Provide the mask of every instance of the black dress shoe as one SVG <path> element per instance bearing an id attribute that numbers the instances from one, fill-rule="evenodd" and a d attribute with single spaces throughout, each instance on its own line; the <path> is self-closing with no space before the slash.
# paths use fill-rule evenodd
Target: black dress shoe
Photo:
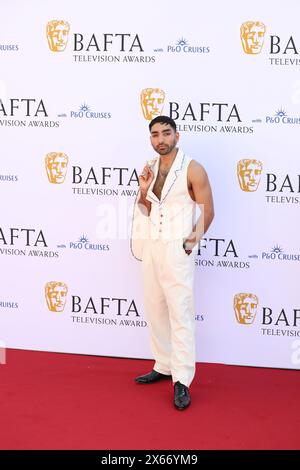
<path id="1" fill-rule="evenodd" d="M 191 400 L 188 387 L 178 381 L 177 381 L 174 386 L 174 403 L 175 407 L 179 410 L 182 410 L 189 406 L 191 402 Z"/>
<path id="2" fill-rule="evenodd" d="M 154 370 L 153 369 L 150 373 L 140 376 L 135 379 L 135 382 L 143 384 L 146 384 L 156 382 L 165 379 L 171 379 L 171 377 L 173 376 L 169 375 L 162 374 Z"/>

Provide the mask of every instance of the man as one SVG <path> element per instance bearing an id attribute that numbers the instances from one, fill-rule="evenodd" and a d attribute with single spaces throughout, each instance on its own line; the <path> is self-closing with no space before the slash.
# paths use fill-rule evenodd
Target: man
<path id="1" fill-rule="evenodd" d="M 158 116 L 149 123 L 151 145 L 159 156 L 144 167 L 143 171 L 139 178 L 140 189 L 135 208 L 132 244 L 133 254 L 142 260 L 144 282 L 145 308 L 150 331 L 151 345 L 155 361 L 154 367 L 152 371 L 135 379 L 138 384 L 149 384 L 160 380 L 172 378 L 174 385 L 174 404 L 177 409 L 184 410 L 191 402 L 189 388 L 195 374 L 195 329 L 193 295 L 193 280 L 195 257 L 199 241 L 210 225 L 214 215 L 212 193 L 207 175 L 202 165 L 186 156 L 177 146 L 179 137 L 174 120 L 166 116 Z M 136 234 L 138 225 L 144 243 L 138 243 Z M 201 208 L 201 215 L 195 223 L 196 205 Z"/>

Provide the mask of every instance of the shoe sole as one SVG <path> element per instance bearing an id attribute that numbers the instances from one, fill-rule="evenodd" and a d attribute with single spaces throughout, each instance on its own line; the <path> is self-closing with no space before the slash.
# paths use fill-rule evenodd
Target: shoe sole
<path id="1" fill-rule="evenodd" d="M 161 377 L 158 379 L 150 381 L 140 381 L 136 379 L 135 380 L 136 383 L 141 384 L 150 384 L 161 381 L 162 380 L 171 380 L 172 378 L 172 376 L 164 376 L 166 377 Z"/>

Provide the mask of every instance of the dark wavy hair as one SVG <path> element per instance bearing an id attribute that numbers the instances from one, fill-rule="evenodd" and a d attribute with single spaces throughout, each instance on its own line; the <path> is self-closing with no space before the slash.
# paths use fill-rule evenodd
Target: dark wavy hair
<path id="1" fill-rule="evenodd" d="M 165 116 L 161 115 L 163 116 L 158 116 L 153 119 L 149 124 L 149 129 L 151 133 L 152 126 L 157 123 L 165 124 L 169 124 L 174 130 L 176 133 L 176 125 L 175 121 L 171 118 L 167 116 Z"/>

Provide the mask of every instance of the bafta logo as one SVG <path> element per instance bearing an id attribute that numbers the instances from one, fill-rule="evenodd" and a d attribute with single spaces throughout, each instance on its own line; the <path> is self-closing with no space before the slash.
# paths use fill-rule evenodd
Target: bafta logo
<path id="1" fill-rule="evenodd" d="M 68 22 L 61 20 L 54 20 L 47 23 L 46 31 L 48 43 L 50 50 L 54 52 L 60 52 L 65 50 L 68 41 L 68 37 L 70 26 Z"/>
<path id="2" fill-rule="evenodd" d="M 68 288 L 66 284 L 61 282 L 50 281 L 45 286 L 45 295 L 48 307 L 50 311 L 55 312 L 61 312 L 64 310 Z"/>
<path id="3" fill-rule="evenodd" d="M 149 121 L 162 114 L 164 103 L 165 97 L 165 93 L 162 89 L 156 88 L 147 88 L 142 90 L 141 95 L 141 105 L 144 118 Z"/>
<path id="4" fill-rule="evenodd" d="M 236 318 L 239 323 L 248 325 L 253 323 L 255 319 L 257 311 L 258 302 L 258 298 L 255 294 L 249 293 L 239 293 L 234 296 L 234 309 Z"/>
<path id="5" fill-rule="evenodd" d="M 237 171 L 240 188 L 244 191 L 248 192 L 252 192 L 256 191 L 259 185 L 263 165 L 261 161 L 253 159 L 243 159 L 238 162 L 237 167 Z"/>
<path id="6" fill-rule="evenodd" d="M 246 54 L 259 54 L 261 51 L 263 46 L 265 33 L 266 31 L 266 26 L 262 22 L 256 21 L 247 21 L 242 24 L 240 30 L 240 35 L 243 49 Z"/>
<path id="7" fill-rule="evenodd" d="M 46 155 L 45 160 L 46 170 L 49 182 L 55 184 L 59 184 L 64 182 L 66 177 L 68 161 L 68 157 L 66 154 L 59 152 L 51 152 Z"/>

